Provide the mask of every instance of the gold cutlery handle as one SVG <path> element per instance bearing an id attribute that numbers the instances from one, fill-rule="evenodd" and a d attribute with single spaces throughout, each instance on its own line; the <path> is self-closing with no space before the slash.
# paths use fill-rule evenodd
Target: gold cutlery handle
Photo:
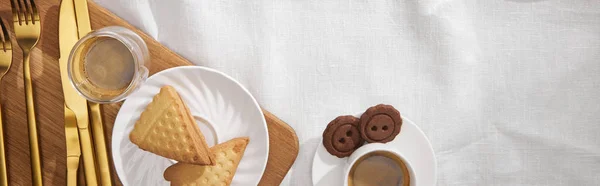
<path id="1" fill-rule="evenodd" d="M 65 120 L 65 136 L 67 151 L 67 186 L 77 186 L 77 178 L 81 154 L 78 130 L 77 127 L 77 121 L 74 112 L 65 105 L 64 104 Z"/>
<path id="2" fill-rule="evenodd" d="M 100 109 L 100 105 L 98 103 L 88 102 L 90 110 L 91 116 L 91 123 L 94 141 L 96 156 L 98 164 L 100 175 L 100 181 L 101 185 L 106 186 L 111 186 L 112 184 L 108 156 L 103 127 L 102 117 Z"/>
<path id="3" fill-rule="evenodd" d="M 79 157 L 67 157 L 67 186 L 77 186 L 77 175 L 79 164 Z"/>
<path id="4" fill-rule="evenodd" d="M 94 186 L 98 185 L 98 182 L 96 172 L 94 156 L 93 146 L 92 144 L 90 131 L 86 128 L 79 128 L 79 132 L 81 145 L 81 149 L 83 157 L 84 169 L 86 181 L 86 185 L 90 186 Z"/>
<path id="5" fill-rule="evenodd" d="M 8 180 L 7 173 L 8 175 L 7 169 L 5 153 L 4 134 L 3 129 L 2 110 L 1 103 L 0 105 L 0 175 L 0 183 L 4 186 L 8 186 Z"/>
<path id="6" fill-rule="evenodd" d="M 25 87 L 28 122 L 30 149 L 31 167 L 32 171 L 33 185 L 40 186 L 42 185 L 42 177 L 40 157 L 38 139 L 37 126 L 35 117 L 35 113 L 33 95 L 32 82 L 30 70 L 30 57 L 29 52 L 24 50 L 23 54 L 24 54 L 23 70 Z"/>

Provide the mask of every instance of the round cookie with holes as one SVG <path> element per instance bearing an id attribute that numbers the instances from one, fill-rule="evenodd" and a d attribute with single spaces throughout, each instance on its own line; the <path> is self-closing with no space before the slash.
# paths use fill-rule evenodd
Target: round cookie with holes
<path id="1" fill-rule="evenodd" d="M 402 124 L 400 112 L 390 105 L 381 104 L 368 108 L 363 114 L 360 119 L 360 123 L 359 128 L 362 138 L 366 141 L 370 143 L 378 142 L 379 143 L 386 143 L 393 140 L 400 132 Z"/>
<path id="2" fill-rule="evenodd" d="M 323 144 L 327 151 L 331 154 L 340 158 L 349 156 L 357 149 L 365 143 L 361 136 L 358 128 L 359 124 L 359 119 L 353 116 L 348 115 L 346 116 L 340 116 L 331 121 L 323 133 Z"/>

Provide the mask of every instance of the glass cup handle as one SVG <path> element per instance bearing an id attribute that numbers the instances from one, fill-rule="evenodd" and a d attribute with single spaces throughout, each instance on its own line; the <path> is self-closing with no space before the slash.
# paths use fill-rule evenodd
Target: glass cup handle
<path id="1" fill-rule="evenodd" d="M 149 70 L 145 67 L 140 67 L 140 74 L 139 78 L 143 81 L 144 81 L 148 78 L 149 72 Z"/>

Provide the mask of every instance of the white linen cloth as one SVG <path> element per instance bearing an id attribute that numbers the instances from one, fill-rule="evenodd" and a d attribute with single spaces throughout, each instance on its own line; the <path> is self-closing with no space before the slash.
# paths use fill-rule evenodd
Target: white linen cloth
<path id="1" fill-rule="evenodd" d="M 311 185 L 311 168 L 314 153 L 326 124 L 338 115 L 353 114 L 379 103 L 392 104 L 421 128 L 431 141 L 438 161 L 438 185 L 599 185 L 600 179 L 600 0 L 376 0 L 372 1 L 310 0 L 180 0 L 176 1 L 146 0 L 95 0 L 107 8 L 197 65 L 218 69 L 235 78 L 251 91 L 260 104 L 288 123 L 296 130 L 301 145 L 299 157 L 282 185 Z"/>

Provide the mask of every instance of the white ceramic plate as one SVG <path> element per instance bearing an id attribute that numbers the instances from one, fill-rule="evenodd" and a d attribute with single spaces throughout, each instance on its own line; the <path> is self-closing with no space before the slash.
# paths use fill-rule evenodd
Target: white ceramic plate
<path id="1" fill-rule="evenodd" d="M 169 85 L 175 88 L 189 108 L 210 147 L 236 137 L 248 136 L 250 140 L 231 185 L 256 185 L 260 180 L 265 169 L 268 157 L 269 142 L 266 122 L 259 106 L 250 93 L 237 82 L 230 77 L 218 71 L 198 66 L 188 66 L 168 69 L 151 76 L 138 91 L 131 95 L 123 104 L 116 118 L 113 131 L 112 146 L 112 154 L 117 174 L 124 185 L 143 185 L 147 186 L 154 185 L 169 185 L 168 181 L 164 180 L 163 175 L 165 169 L 174 163 L 170 160 L 140 149 L 129 140 L 129 134 L 141 113 L 159 91 L 162 86 Z"/>
<path id="2" fill-rule="evenodd" d="M 424 186 L 434 186 L 436 182 L 436 161 L 434 153 L 430 143 L 424 134 L 413 122 L 402 116 L 403 122 L 400 134 L 392 141 L 385 144 L 395 147 L 410 162 L 417 176 L 417 184 Z M 348 158 L 338 158 L 328 153 L 324 146 L 320 143 L 317 148 L 313 161 L 312 174 L 312 182 L 314 186 L 339 186 L 343 185 L 344 167 Z M 360 117 L 363 113 L 355 115 L 356 117 Z"/>

